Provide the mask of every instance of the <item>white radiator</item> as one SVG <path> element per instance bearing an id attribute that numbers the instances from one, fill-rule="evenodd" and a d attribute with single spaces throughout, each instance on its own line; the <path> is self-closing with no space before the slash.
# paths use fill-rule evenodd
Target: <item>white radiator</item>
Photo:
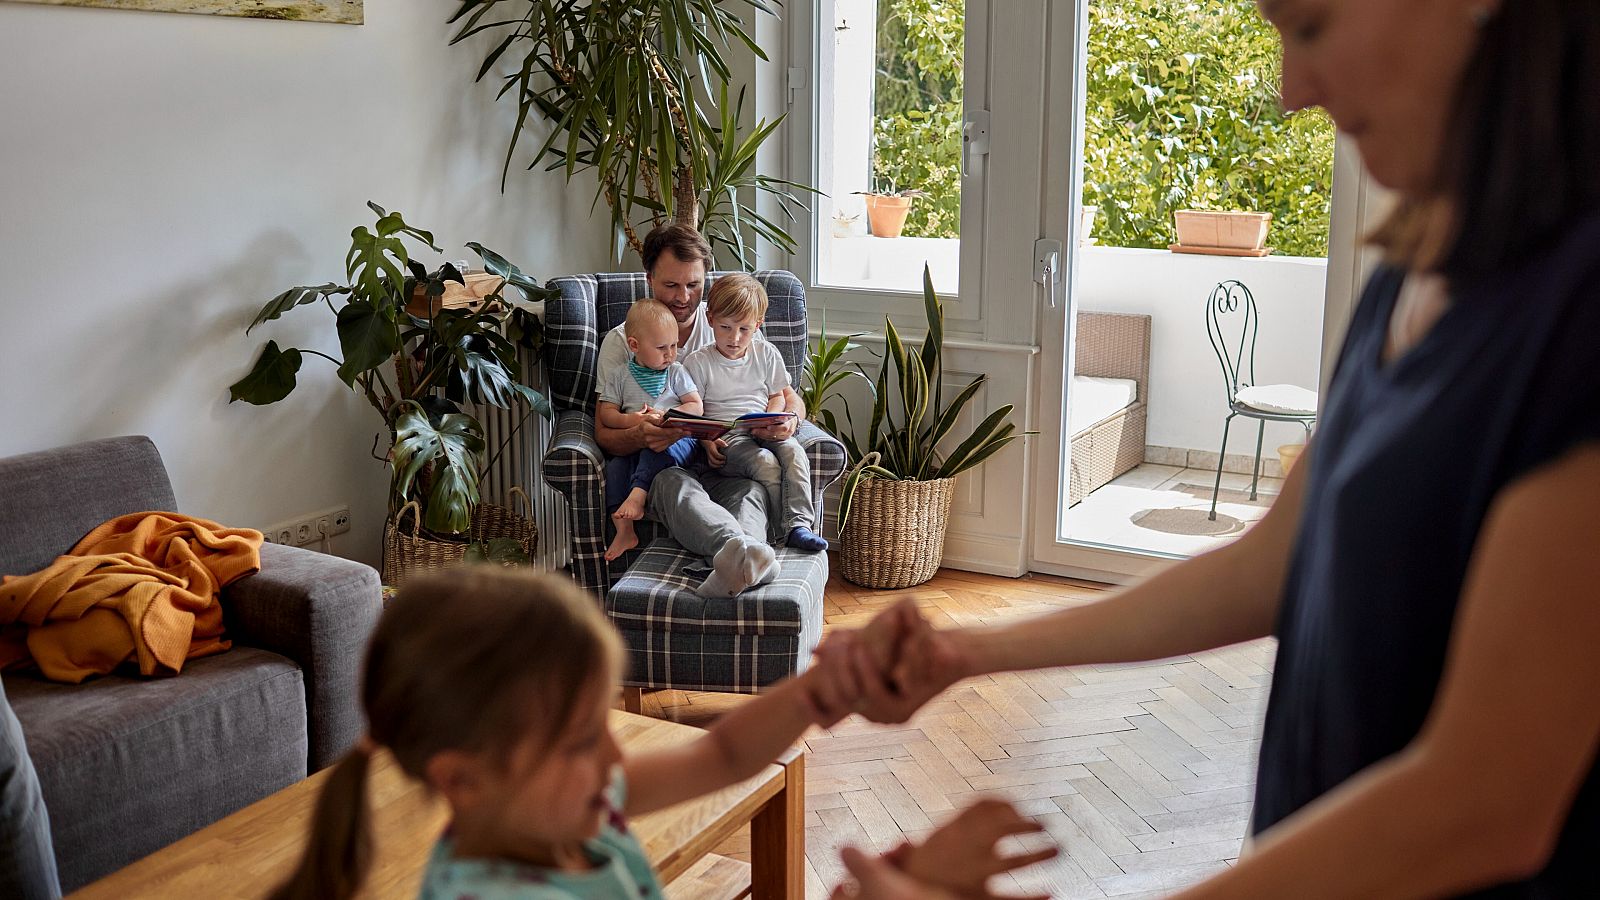
<path id="1" fill-rule="evenodd" d="M 532 516 L 539 532 L 533 563 L 545 570 L 564 568 L 570 561 L 567 502 L 564 497 L 546 484 L 542 472 L 542 462 L 553 431 L 554 421 L 535 415 L 516 431 L 517 416 L 511 411 L 485 405 L 477 407 L 476 412 L 484 427 L 488 459 L 506 444 L 480 486 L 483 500 L 528 515 L 520 500 L 509 495 L 512 487 L 520 487 L 533 503 Z M 521 360 L 523 381 L 543 393 L 547 391 L 543 369 L 524 352 Z"/>

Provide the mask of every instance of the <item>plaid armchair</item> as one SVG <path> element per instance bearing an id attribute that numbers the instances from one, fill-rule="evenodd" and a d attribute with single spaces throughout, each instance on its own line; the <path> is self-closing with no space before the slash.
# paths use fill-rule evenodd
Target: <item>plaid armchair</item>
<path id="1" fill-rule="evenodd" d="M 648 295 L 648 284 L 643 273 L 611 273 L 553 278 L 548 284 L 561 295 L 548 301 L 545 310 L 545 357 L 550 399 L 557 415 L 554 432 L 542 466 L 548 483 L 566 496 L 569 506 L 572 573 L 577 583 L 603 596 L 640 558 L 638 549 L 609 567 L 604 558 L 610 523 L 604 507 L 602 475 L 605 457 L 595 438 L 594 419 L 598 346 L 603 336 L 622 321 L 631 303 Z M 780 350 L 788 366 L 791 382 L 799 386 L 808 345 L 804 290 L 796 276 L 778 269 L 753 273 L 768 292 L 769 306 L 762 334 Z M 838 441 L 807 420 L 797 434 L 811 461 L 812 487 L 820 533 L 823 513 L 822 493 L 845 469 L 845 451 Z M 646 521 L 638 523 L 641 549 L 660 543 L 687 558 L 689 554 Z M 708 287 L 718 273 L 712 273 L 706 282 Z"/>
<path id="2" fill-rule="evenodd" d="M 573 577 L 601 597 L 606 615 L 617 627 L 629 652 L 625 687 L 750 693 L 804 669 L 821 636 L 823 594 L 828 574 L 828 555 L 778 549 L 779 572 L 774 580 L 730 598 L 705 598 L 696 593 L 700 578 L 690 571 L 702 561 L 647 521 L 636 523 L 642 547 L 609 566 L 603 558 L 609 523 L 603 500 L 603 455 L 593 434 L 598 342 L 649 289 L 642 273 L 567 276 L 549 282 L 561 295 L 547 302 L 545 313 L 547 377 L 551 401 L 557 412 L 556 427 L 543 466 L 547 482 L 568 498 Z M 754 273 L 769 293 L 769 308 L 763 332 L 786 360 L 792 381 L 798 385 L 808 348 L 803 288 L 793 275 L 779 270 Z M 822 520 L 822 492 L 845 470 L 844 446 L 808 421 L 796 435 L 807 450 L 819 531 Z"/>

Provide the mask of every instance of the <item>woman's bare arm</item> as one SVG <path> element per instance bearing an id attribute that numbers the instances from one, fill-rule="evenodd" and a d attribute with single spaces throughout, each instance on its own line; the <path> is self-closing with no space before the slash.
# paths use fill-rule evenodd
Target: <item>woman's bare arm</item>
<path id="1" fill-rule="evenodd" d="M 1290 553 L 1303 505 L 1304 483 L 1314 446 L 1290 474 L 1279 497 L 1263 519 L 1232 544 L 1174 566 L 1145 581 L 1101 600 L 1047 614 L 989 627 L 936 630 L 923 620 L 909 601 L 879 616 L 861 632 L 836 632 L 819 649 L 818 656 L 851 653 L 865 698 L 860 711 L 876 721 L 903 722 L 921 705 L 961 678 L 1001 671 L 1163 658 L 1201 651 L 1268 635 L 1275 625 Z"/>
<path id="2" fill-rule="evenodd" d="M 1213 897 L 1433 897 L 1531 876 L 1546 865 L 1577 792 L 1594 763 L 1600 725 L 1600 558 L 1594 539 L 1593 511 L 1600 507 L 1600 452 L 1600 446 L 1581 449 L 1505 489 L 1491 510 L 1473 555 L 1452 634 L 1443 679 L 1423 731 L 1405 750 L 1369 769 L 1264 834 L 1255 851 L 1223 875 L 1182 895 L 1190 900 Z"/>

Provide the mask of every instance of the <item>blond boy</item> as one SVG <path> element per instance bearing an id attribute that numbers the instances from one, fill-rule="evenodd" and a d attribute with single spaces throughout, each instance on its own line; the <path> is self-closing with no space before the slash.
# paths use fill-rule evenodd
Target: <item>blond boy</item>
<path id="1" fill-rule="evenodd" d="M 721 275 L 708 291 L 706 312 L 713 334 L 713 343 L 687 356 L 683 365 L 700 390 L 706 416 L 732 420 L 749 413 L 785 411 L 784 390 L 791 385 L 783 357 L 772 344 L 756 339 L 769 303 L 764 288 L 756 279 L 744 274 Z M 719 440 L 701 442 L 710 464 L 732 475 L 750 478 L 763 485 L 768 494 L 769 508 L 782 516 L 778 530 L 789 547 L 816 553 L 829 546 L 816 532 L 809 461 L 801 444 L 793 437 L 775 441 L 758 438 L 745 430 L 735 430 Z"/>

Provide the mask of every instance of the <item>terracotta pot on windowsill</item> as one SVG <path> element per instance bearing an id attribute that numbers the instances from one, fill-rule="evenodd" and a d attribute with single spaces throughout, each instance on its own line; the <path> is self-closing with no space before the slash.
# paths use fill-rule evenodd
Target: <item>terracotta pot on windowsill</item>
<path id="1" fill-rule="evenodd" d="M 1272 252 L 1264 245 L 1273 216 L 1269 213 L 1232 211 L 1220 212 L 1183 210 L 1173 213 L 1178 242 L 1170 247 L 1175 252 L 1186 252 L 1213 255 L 1264 256 Z"/>
<path id="2" fill-rule="evenodd" d="M 865 202 L 871 234 L 876 237 L 893 238 L 900 236 L 913 198 L 909 196 L 874 194 L 865 194 Z"/>

